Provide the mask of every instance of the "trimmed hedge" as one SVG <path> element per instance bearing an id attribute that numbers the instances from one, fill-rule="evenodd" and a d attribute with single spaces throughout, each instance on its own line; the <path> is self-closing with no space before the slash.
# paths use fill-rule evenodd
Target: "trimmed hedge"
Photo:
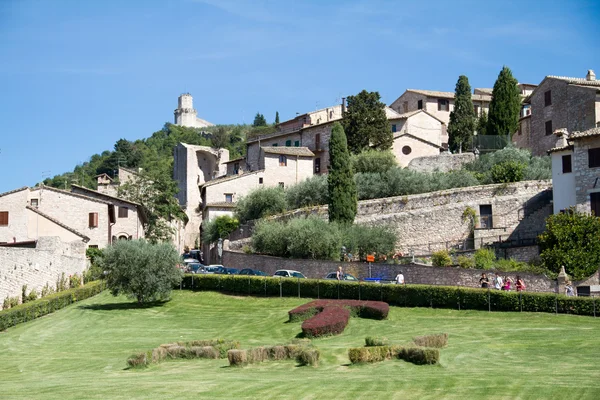
<path id="1" fill-rule="evenodd" d="M 438 363 L 440 355 L 438 349 L 415 347 L 389 346 L 374 346 L 370 347 L 352 348 L 347 351 L 351 364 L 359 364 L 379 362 L 396 358 L 419 365 L 429 365 Z"/>
<path id="2" fill-rule="evenodd" d="M 413 340 L 417 346 L 435 348 L 442 348 L 446 346 L 448 342 L 448 333 L 439 333 L 441 334 L 428 335 L 415 337 Z"/>
<path id="3" fill-rule="evenodd" d="M 230 340 L 218 339 L 214 340 L 197 340 L 186 342 L 179 342 L 162 344 L 158 347 L 148 351 L 134 354 L 127 359 L 127 364 L 131 367 L 144 367 L 152 363 L 158 363 L 166 359 L 176 359 L 180 358 L 189 359 L 216 359 L 228 357 L 228 352 L 233 349 L 239 349 L 240 345 L 239 342 Z"/>
<path id="4" fill-rule="evenodd" d="M 105 281 L 94 281 L 83 286 L 55 293 L 37 300 L 25 303 L 6 310 L 0 311 L 0 331 L 5 330 L 20 323 L 26 322 L 51 313 L 78 301 L 80 301 L 96 295 L 105 289 Z"/>
<path id="5" fill-rule="evenodd" d="M 440 354 L 438 349 L 434 348 L 407 347 L 401 349 L 397 357 L 401 359 L 408 362 L 419 365 L 430 365 L 439 363 Z"/>
<path id="6" fill-rule="evenodd" d="M 328 335 L 333 335 L 342 333 L 346 326 L 350 317 L 350 311 L 346 308 L 335 306 L 326 306 L 320 313 L 302 323 L 302 332 L 305 337 L 312 338 Z"/>
<path id="7" fill-rule="evenodd" d="M 200 291 L 214 291 L 242 295 L 298 297 L 336 299 L 338 298 L 349 299 L 383 301 L 395 306 L 408 307 L 425 307 L 478 310 L 565 313 L 590 316 L 595 315 L 595 298 L 585 297 L 570 297 L 548 293 L 512 292 L 474 288 L 420 285 L 401 285 L 328 281 L 309 279 L 283 279 L 267 277 L 252 277 L 229 275 L 185 275 L 181 287 L 185 289 Z M 600 314 L 600 302 L 598 311 Z"/>
<path id="8" fill-rule="evenodd" d="M 298 362 L 300 366 L 308 365 L 317 366 L 320 356 L 320 351 L 312 346 L 311 342 L 307 340 L 295 340 L 291 343 L 286 345 L 264 346 L 248 349 L 232 349 L 227 352 L 227 357 L 231 366 L 236 366 L 241 367 L 249 364 L 267 361 L 278 361 L 290 359 L 294 359 Z"/>

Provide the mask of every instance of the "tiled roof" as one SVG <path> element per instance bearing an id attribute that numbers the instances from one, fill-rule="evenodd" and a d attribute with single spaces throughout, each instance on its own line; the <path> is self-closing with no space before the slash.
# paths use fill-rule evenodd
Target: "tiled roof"
<path id="1" fill-rule="evenodd" d="M 71 196 L 90 201 L 92 201 L 109 205 L 113 205 L 108 201 L 106 201 L 99 199 L 94 198 L 64 190 L 55 188 L 50 186 L 41 185 L 40 187 L 37 187 L 32 190 L 35 190 L 40 189 L 53 191 L 59 193 L 60 193 Z"/>
<path id="2" fill-rule="evenodd" d="M 474 91 L 478 91 L 483 93 L 486 94 L 491 95 L 493 91 L 493 88 L 475 88 Z"/>
<path id="3" fill-rule="evenodd" d="M 300 156 L 313 157 L 315 154 L 306 147 L 289 147 L 269 146 L 260 148 L 266 153 L 285 155 L 295 155 Z"/>
<path id="4" fill-rule="evenodd" d="M 444 92 L 438 91 L 422 90 L 412 89 L 408 89 L 405 91 L 421 94 L 432 97 L 444 98 L 448 98 L 453 99 L 455 94 L 454 92 Z"/>
<path id="5" fill-rule="evenodd" d="M 2 193 L 0 193 L 0 197 L 1 197 L 15 193 L 28 189 L 30 189 L 26 186 L 23 187 L 9 191 Z"/>
<path id="6" fill-rule="evenodd" d="M 558 79 L 564 81 L 570 84 L 574 84 L 584 86 L 589 86 L 600 87 L 600 80 L 596 80 L 590 81 L 584 78 L 579 78 L 560 76 L 554 76 L 550 75 L 545 78 L 549 78 Z"/>
<path id="7" fill-rule="evenodd" d="M 583 138 L 591 137 L 600 136 L 600 127 L 595 127 L 597 128 L 592 128 L 588 130 L 581 132 L 578 131 L 574 132 L 570 135 L 569 134 L 568 140 Z"/>
<path id="8" fill-rule="evenodd" d="M 391 108 L 386 106 L 385 108 L 384 108 L 387 119 L 400 119 L 402 115 Z"/>
<path id="9" fill-rule="evenodd" d="M 26 208 L 34 212 L 51 221 L 65 229 L 81 237 L 86 243 L 90 241 L 90 238 L 82 233 L 68 226 L 56 219 L 38 210 L 37 208 L 27 205 Z"/>
<path id="10" fill-rule="evenodd" d="M 565 145 L 567 146 L 554 147 L 547 151 L 548 154 L 555 152 L 566 150 L 569 150 L 573 148 L 573 146 L 571 145 Z"/>
<path id="11" fill-rule="evenodd" d="M 396 119 L 406 119 L 412 116 L 421 112 L 424 112 L 424 110 L 420 109 L 418 110 L 416 110 L 401 114 L 398 114 L 398 118 Z"/>
<path id="12" fill-rule="evenodd" d="M 258 170 L 256 171 L 252 171 L 246 172 L 240 175 L 233 175 L 225 176 L 215 179 L 209 181 L 201 185 L 202 188 L 225 182 L 237 179 L 261 172 L 265 171 L 263 170 Z"/>
<path id="13" fill-rule="evenodd" d="M 213 207 L 230 208 L 234 208 L 236 207 L 236 203 L 230 202 L 214 202 L 216 203 L 212 203 L 206 204 L 205 208 L 208 207 Z"/>
<path id="14" fill-rule="evenodd" d="M 492 98 L 492 96 L 490 95 L 484 95 L 476 94 L 472 94 L 471 97 L 472 101 L 484 101 L 491 102 Z"/>
<path id="15" fill-rule="evenodd" d="M 443 147 L 434 143 L 430 141 L 419 137 L 407 132 L 406 132 L 394 137 L 394 140 L 399 138 L 402 137 L 406 137 L 404 136 L 410 137 L 414 139 L 430 145 L 439 149 L 443 149 Z"/>

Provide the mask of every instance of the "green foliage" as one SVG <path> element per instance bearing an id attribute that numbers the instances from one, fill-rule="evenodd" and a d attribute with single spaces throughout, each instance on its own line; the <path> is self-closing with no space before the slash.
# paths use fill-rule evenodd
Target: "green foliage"
<path id="1" fill-rule="evenodd" d="M 452 264 L 452 259 L 450 255 L 447 250 L 441 250 L 434 252 L 432 255 L 432 265 L 435 266 L 444 267 L 451 266 Z"/>
<path id="2" fill-rule="evenodd" d="M 472 145 L 472 139 L 475 127 L 475 115 L 473 103 L 471 97 L 471 89 L 467 76 L 461 75 L 456 83 L 454 109 L 450 114 L 450 118 L 448 127 L 449 143 L 449 147 L 452 152 L 456 152 L 464 150 L 470 149 Z"/>
<path id="3" fill-rule="evenodd" d="M 438 349 L 434 348 L 405 347 L 407 348 L 402 348 L 397 357 L 408 362 L 419 365 L 430 365 L 439 363 L 440 354 Z"/>
<path id="4" fill-rule="evenodd" d="M 457 258 L 457 262 L 459 266 L 459 267 L 469 269 L 475 268 L 475 260 L 471 257 L 465 256 L 460 254 Z"/>
<path id="5" fill-rule="evenodd" d="M 307 179 L 285 189 L 285 195 L 287 208 L 292 209 L 296 209 L 304 207 L 320 205 L 328 203 L 328 196 L 327 175 L 316 175 Z"/>
<path id="6" fill-rule="evenodd" d="M 397 236 L 395 231 L 392 227 L 385 225 L 379 225 L 371 226 L 354 224 L 349 226 L 339 226 L 342 233 L 342 243 L 346 248 L 348 253 L 354 254 L 358 254 L 361 260 L 365 260 L 367 254 L 387 255 L 393 252 L 397 241 Z"/>
<path id="7" fill-rule="evenodd" d="M 395 155 L 390 151 L 367 150 L 360 153 L 351 155 L 352 166 L 355 173 L 384 173 L 393 167 L 397 167 Z"/>
<path id="8" fill-rule="evenodd" d="M 220 238 L 227 238 L 231 232 L 235 231 L 239 226 L 239 219 L 226 215 L 216 217 L 216 218 L 208 222 L 203 232 L 203 236 L 202 238 L 204 243 L 212 243 L 216 242 Z"/>
<path id="9" fill-rule="evenodd" d="M 478 135 L 487 135 L 487 133 L 488 117 L 487 112 L 483 111 L 482 112 L 478 119 L 477 117 L 476 130 Z"/>
<path id="10" fill-rule="evenodd" d="M 82 283 L 81 278 L 78 273 L 69 276 L 69 287 L 71 288 L 75 288 L 81 286 Z"/>
<path id="11" fill-rule="evenodd" d="M 551 156 L 543 156 L 541 157 L 532 157 L 529 163 L 526 167 L 524 171 L 524 175 L 523 180 L 546 180 L 552 178 L 551 163 Z"/>
<path id="12" fill-rule="evenodd" d="M 413 337 L 413 341 L 417 346 L 435 348 L 442 348 L 447 346 L 448 338 L 448 333 L 441 333 L 439 334 L 428 335 Z"/>
<path id="13" fill-rule="evenodd" d="M 498 176 L 497 179 L 502 178 L 502 172 L 506 170 L 512 171 L 509 176 L 516 175 L 522 170 L 521 178 L 526 180 L 551 179 L 551 162 L 550 157 L 546 156 L 542 157 L 532 157 L 531 152 L 526 149 L 519 149 L 511 145 L 503 149 L 498 151 L 482 155 L 469 164 L 465 165 L 465 169 L 476 175 L 479 180 L 480 184 L 487 184 L 494 183 L 494 179 L 492 171 L 496 165 L 503 165 L 500 167 L 496 167 Z M 512 166 L 517 163 L 519 166 Z M 507 165 L 510 167 L 502 167 Z"/>
<path id="14" fill-rule="evenodd" d="M 258 127 L 254 127 L 249 131 L 247 135 L 247 139 L 251 139 L 257 137 L 271 134 L 277 131 L 277 128 L 274 126 L 260 126 Z"/>
<path id="15" fill-rule="evenodd" d="M 152 301 L 168 299 L 173 287 L 181 282 L 181 271 L 176 267 L 180 261 L 179 254 L 172 244 L 165 243 L 153 244 L 144 240 L 135 240 L 131 241 L 119 241 L 104 250 L 104 256 L 102 260 L 102 266 L 108 272 L 106 282 L 108 288 L 114 296 L 124 294 L 131 298 L 135 298 L 139 304 Z"/>
<path id="16" fill-rule="evenodd" d="M 381 346 L 385 346 L 389 345 L 389 340 L 386 338 L 369 336 L 365 338 L 365 347 Z"/>
<path id="17" fill-rule="evenodd" d="M 19 305 L 17 297 L 17 304 L 10 304 L 10 310 L 6 306 L 6 299 L 3 309 L 0 313 L 0 331 L 4 331 L 8 328 L 24 322 L 30 321 L 63 308 L 77 301 L 83 300 L 99 293 L 105 288 L 103 282 L 93 282 L 82 287 L 76 288 L 50 295 L 34 301 L 33 299 L 25 304 Z"/>
<path id="18" fill-rule="evenodd" d="M 475 268 L 480 269 L 486 269 L 484 270 L 491 269 L 494 265 L 495 260 L 496 262 L 496 255 L 494 250 L 485 248 L 479 248 L 475 253 L 473 257 L 475 265 Z"/>
<path id="19" fill-rule="evenodd" d="M 84 282 L 89 282 L 103 278 L 103 271 L 100 265 L 103 254 L 102 249 L 89 247 L 86 250 L 86 255 L 90 260 L 90 266 L 88 270 L 84 272 Z"/>
<path id="20" fill-rule="evenodd" d="M 348 147 L 351 152 L 357 154 L 371 146 L 372 147 L 379 150 L 386 150 L 391 148 L 393 141 L 393 136 L 390 125 L 385 114 L 385 104 L 380 101 L 380 96 L 378 92 L 368 92 L 364 90 L 354 96 L 349 96 L 347 100 L 348 105 L 343 120 L 343 126 L 348 138 Z"/>
<path id="21" fill-rule="evenodd" d="M 469 206 L 467 206 L 463 212 L 461 218 L 463 222 L 467 222 L 468 223 L 471 230 L 475 229 L 473 228 L 477 225 L 478 219 L 478 218 L 476 210 Z"/>
<path id="22" fill-rule="evenodd" d="M 264 116 L 264 115 L 261 114 L 257 112 L 252 125 L 254 127 L 258 127 L 267 126 L 267 122 Z"/>
<path id="23" fill-rule="evenodd" d="M 347 145 L 346 137 L 343 127 L 337 122 L 333 125 L 329 147 L 330 166 L 328 177 L 329 209 L 328 207 L 329 219 L 332 222 L 348 223 L 351 224 L 354 220 L 357 210 L 357 194 L 356 185 L 354 181 L 352 167 Z"/>
<path id="24" fill-rule="evenodd" d="M 521 105 L 521 101 L 520 92 L 517 86 L 518 82 L 513 76 L 511 71 L 508 67 L 504 66 L 499 75 L 493 87 L 492 98 L 489 109 L 487 132 L 490 135 L 511 135 L 518 130 L 518 122 Z"/>
<path id="25" fill-rule="evenodd" d="M 274 122 L 275 124 L 276 125 L 280 123 L 280 120 L 278 111 L 276 111 L 275 120 Z"/>
<path id="26" fill-rule="evenodd" d="M 241 198 L 237 203 L 235 212 L 237 217 L 241 223 L 251 220 L 257 220 L 264 217 L 280 213 L 286 210 L 286 203 L 284 190 L 278 187 L 264 187 L 252 191 L 247 195 Z"/>
<path id="27" fill-rule="evenodd" d="M 560 272 L 560 267 L 564 266 L 567 274 L 573 279 L 577 280 L 586 278 L 595 272 L 600 264 L 600 218 L 582 213 L 577 212 L 572 208 L 565 212 L 549 216 L 546 221 L 546 229 L 538 238 L 541 259 L 546 268 L 556 273 Z"/>
<path id="28" fill-rule="evenodd" d="M 525 164 L 513 161 L 506 161 L 499 164 L 493 166 L 490 172 L 493 183 L 505 183 L 518 182 L 522 180 L 524 176 Z"/>

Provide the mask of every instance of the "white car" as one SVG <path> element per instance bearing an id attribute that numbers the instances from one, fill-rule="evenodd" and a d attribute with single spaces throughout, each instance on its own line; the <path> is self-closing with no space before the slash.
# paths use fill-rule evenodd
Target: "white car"
<path id="1" fill-rule="evenodd" d="M 278 270 L 274 273 L 273 277 L 281 277 L 279 278 L 285 277 L 302 278 L 306 278 L 301 272 L 293 270 Z"/>

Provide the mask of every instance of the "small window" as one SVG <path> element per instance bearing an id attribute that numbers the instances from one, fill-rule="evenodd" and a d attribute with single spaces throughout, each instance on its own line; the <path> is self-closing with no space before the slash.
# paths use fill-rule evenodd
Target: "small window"
<path id="1" fill-rule="evenodd" d="M 287 147 L 291 147 L 292 141 L 290 140 L 286 140 L 285 145 Z"/>
<path id="2" fill-rule="evenodd" d="M 548 135 L 552 135 L 553 131 L 552 122 L 551 120 L 545 122 L 545 134 Z"/>
<path id="3" fill-rule="evenodd" d="M 38 199 L 31 199 L 30 204 L 33 207 L 38 207 Z"/>
<path id="4" fill-rule="evenodd" d="M 418 100 L 417 106 L 417 110 L 418 109 L 420 110 L 423 109 L 423 100 Z"/>
<path id="5" fill-rule="evenodd" d="M 261 177 L 259 177 L 259 184 L 263 184 L 263 178 Z"/>
<path id="6" fill-rule="evenodd" d="M 294 142 L 294 147 L 300 147 L 300 141 L 298 140 Z"/>
<path id="7" fill-rule="evenodd" d="M 588 164 L 589 168 L 591 168 L 600 167 L 600 148 L 594 148 L 588 150 L 588 159 L 589 157 Z"/>
<path id="8" fill-rule="evenodd" d="M 572 171 L 572 160 L 571 155 L 563 155 L 562 158 L 562 172 L 565 173 L 571 173 Z"/>
<path id="9" fill-rule="evenodd" d="M 99 245 L 89 245 L 88 248 L 96 248 L 97 250 L 98 246 Z"/>
<path id="10" fill-rule="evenodd" d="M 278 143 L 274 143 L 273 145 L 272 143 L 272 147 L 277 147 L 278 145 Z"/>
<path id="11" fill-rule="evenodd" d="M 235 175 L 239 174 L 240 168 L 240 164 L 237 162 L 235 162 L 233 168 L 233 172 Z"/>
<path id="12" fill-rule="evenodd" d="M 408 101 L 404 101 L 403 104 L 403 112 L 406 113 L 408 112 Z"/>
<path id="13" fill-rule="evenodd" d="M 402 149 L 402 153 L 405 155 L 409 155 L 412 151 L 411 147 L 409 146 L 403 146 Z"/>
<path id="14" fill-rule="evenodd" d="M 9 212 L 7 211 L 3 211 L 1 212 L 0 213 L 0 226 L 8 226 L 9 220 Z"/>
<path id="15" fill-rule="evenodd" d="M 391 126 L 392 132 L 393 133 L 397 132 L 397 129 L 396 124 L 392 124 Z"/>
<path id="16" fill-rule="evenodd" d="M 234 202 L 233 201 L 233 194 L 225 194 L 225 202 L 230 203 Z"/>
<path id="17" fill-rule="evenodd" d="M 446 99 L 438 99 L 438 111 L 449 111 L 449 101 Z"/>
<path id="18" fill-rule="evenodd" d="M 287 166 L 287 156 L 285 155 L 280 155 L 279 158 L 279 165 L 282 166 Z"/>
<path id="19" fill-rule="evenodd" d="M 118 210 L 118 217 L 121 218 L 127 218 L 128 216 L 128 208 L 126 207 L 119 207 Z"/>
<path id="20" fill-rule="evenodd" d="M 314 161 L 314 173 L 319 174 L 321 170 L 321 162 L 320 158 L 315 158 Z"/>
<path id="21" fill-rule="evenodd" d="M 551 90 L 549 90 L 544 93 L 544 100 L 545 106 L 549 106 L 552 105 L 552 101 Z"/>
<path id="22" fill-rule="evenodd" d="M 316 134 L 315 137 L 315 149 L 318 150 L 320 149 L 321 136 L 320 134 Z"/>
<path id="23" fill-rule="evenodd" d="M 89 213 L 89 227 L 92 228 L 98 227 L 98 213 Z"/>
<path id="24" fill-rule="evenodd" d="M 333 117 L 333 111 L 329 111 L 329 118 L 332 119 Z"/>
<path id="25" fill-rule="evenodd" d="M 283 189 L 285 187 L 284 182 L 280 182 L 279 181 L 278 186 Z"/>

